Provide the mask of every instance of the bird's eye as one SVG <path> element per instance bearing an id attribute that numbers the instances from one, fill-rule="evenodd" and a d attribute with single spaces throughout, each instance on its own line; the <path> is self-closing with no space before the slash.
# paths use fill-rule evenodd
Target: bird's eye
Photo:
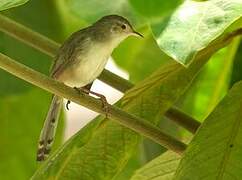
<path id="1" fill-rule="evenodd" d="M 122 29 L 126 29 L 126 25 L 124 23 L 121 27 Z"/>

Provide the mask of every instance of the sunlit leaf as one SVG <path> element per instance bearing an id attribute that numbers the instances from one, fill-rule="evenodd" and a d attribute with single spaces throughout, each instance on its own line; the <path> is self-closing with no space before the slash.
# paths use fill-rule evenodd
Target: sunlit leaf
<path id="1" fill-rule="evenodd" d="M 202 1 L 186 0 L 171 17 L 165 30 L 155 34 L 157 38 L 157 41 L 161 49 L 165 51 L 167 54 L 180 63 L 186 66 L 190 64 L 196 57 L 197 53 L 204 49 L 212 42 L 213 42 L 227 31 L 231 31 L 230 26 L 237 21 L 241 21 L 242 11 L 242 0 L 214 0 Z"/>

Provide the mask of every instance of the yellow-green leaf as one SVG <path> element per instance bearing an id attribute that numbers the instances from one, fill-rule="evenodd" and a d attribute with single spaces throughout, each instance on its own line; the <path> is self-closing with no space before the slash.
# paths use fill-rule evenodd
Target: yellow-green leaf
<path id="1" fill-rule="evenodd" d="M 238 82 L 240 83 L 235 84 L 226 97 L 219 104 L 215 109 L 208 117 L 204 122 L 192 141 L 188 147 L 180 163 L 175 176 L 175 180 L 181 180 L 185 179 L 189 180 L 198 179 L 217 179 L 221 180 L 236 179 L 241 179 L 242 173 L 241 166 L 242 168 L 242 146 L 241 142 L 242 136 L 242 89 L 242 82 Z"/>

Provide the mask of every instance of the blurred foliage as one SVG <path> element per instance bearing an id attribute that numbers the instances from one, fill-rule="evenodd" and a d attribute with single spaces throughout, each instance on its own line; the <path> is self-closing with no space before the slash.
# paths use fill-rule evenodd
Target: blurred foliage
<path id="1" fill-rule="evenodd" d="M 120 45 L 113 53 L 113 58 L 119 67 L 127 71 L 132 82 L 136 83 L 135 87 L 128 91 L 117 105 L 126 111 L 146 119 L 155 124 L 160 126 L 162 130 L 180 139 L 187 138 L 185 131 L 162 117 L 166 110 L 174 104 L 201 121 L 211 113 L 189 146 L 180 164 L 179 156 L 169 151 L 165 153 L 165 149 L 146 140 L 143 144 L 141 136 L 128 129 L 100 116 L 93 120 L 53 153 L 49 159 L 37 169 L 35 161 L 35 154 L 39 132 L 48 107 L 49 97 L 47 93 L 20 80 L 0 70 L 0 117 L 1 121 L 0 146 L 4 147 L 1 151 L 0 160 L 4 162 L 0 166 L 0 179 L 27 179 L 34 174 L 33 179 L 114 179 L 118 180 L 127 179 L 171 179 L 179 165 L 176 176 L 181 177 L 189 174 L 182 167 L 192 168 L 190 179 L 206 169 L 206 160 L 200 158 L 206 157 L 211 160 L 220 147 L 212 145 L 217 143 L 216 138 L 232 136 L 239 139 L 240 131 L 236 134 L 230 129 L 240 124 L 239 119 L 235 117 L 239 112 L 241 84 L 235 86 L 232 91 L 214 111 L 213 110 L 234 83 L 242 79 L 241 68 L 241 46 L 239 37 L 229 42 L 232 37 L 230 33 L 241 27 L 242 5 L 241 0 L 218 0 L 202 1 L 188 0 L 184 2 L 177 0 L 166 1 L 162 0 L 119 0 L 115 1 L 107 0 L 51 0 L 33 0 L 21 6 L 2 12 L 6 15 L 42 34 L 59 42 L 63 42 L 72 32 L 91 24 L 101 17 L 108 14 L 118 14 L 128 18 L 138 31 L 144 35 L 145 39 L 129 38 Z M 50 58 L 0 32 L 0 51 L 9 56 L 43 73 L 47 74 L 51 62 Z M 241 150 L 238 142 L 232 152 L 232 156 L 227 163 L 231 163 L 235 166 L 241 166 L 241 161 L 235 161 Z M 0 1 L 0 10 L 7 9 L 21 4 L 27 1 L 5 1 Z M 189 158 L 190 154 L 198 153 L 196 149 L 200 149 L 197 162 L 204 162 L 200 169 L 190 163 Z M 221 156 L 229 157 L 229 147 L 227 141 L 221 140 L 224 148 L 220 149 Z M 55 146 L 59 147 L 62 139 L 63 129 L 63 123 L 58 130 L 58 139 Z M 239 177 L 240 173 L 236 169 L 232 170 L 227 166 L 223 166 L 232 174 Z M 210 170 L 218 170 L 219 163 L 210 163 Z M 209 139 L 212 132 L 217 132 L 218 136 Z M 175 60 L 187 66 L 186 68 L 174 61 Z M 212 126 L 215 119 L 218 126 Z M 201 143 L 204 148 L 200 150 Z M 154 158 L 150 163 L 146 162 Z M 230 43 L 228 47 L 223 47 Z M 221 127 L 224 131 L 220 131 Z"/>
<path id="2" fill-rule="evenodd" d="M 0 164 L 0 179 L 29 179 L 37 168 L 36 157 L 36 151 L 38 144 L 39 135 L 48 107 L 51 98 L 48 93 L 25 82 L 13 76 L 2 70 L 0 70 L 0 94 L 1 98 L 0 103 L 0 111 L 1 127 L 5 130 L 0 133 L 2 141 L 0 141 L 0 146 L 6 148 L 2 148 L 1 159 L 5 162 Z M 39 32 L 56 40 L 60 40 L 62 38 L 59 30 L 61 27 L 56 9 L 53 2 L 47 0 L 43 1 L 31 1 L 22 6 L 5 11 L 4 14 L 29 27 Z M 10 37 L 0 32 L 0 50 L 5 54 L 43 73 L 48 74 L 51 62 L 50 58 Z M 59 146 L 61 142 L 63 131 L 63 127 L 58 130 L 56 145 Z M 59 125 L 63 126 L 63 122 Z"/>

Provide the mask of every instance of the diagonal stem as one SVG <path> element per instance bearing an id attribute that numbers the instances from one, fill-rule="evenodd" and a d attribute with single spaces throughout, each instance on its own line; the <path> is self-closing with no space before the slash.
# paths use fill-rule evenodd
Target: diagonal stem
<path id="1" fill-rule="evenodd" d="M 0 53 L 0 68 L 28 82 L 48 91 L 57 95 L 63 97 L 88 108 L 92 110 L 107 116 L 111 119 L 126 127 L 131 129 L 140 134 L 160 144 L 168 149 L 172 150 L 177 153 L 182 154 L 186 147 L 186 144 L 176 139 L 171 136 L 164 133 L 157 127 L 145 120 L 136 116 L 130 114 L 114 106 L 108 105 L 109 112 L 106 112 L 103 108 L 102 104 L 99 100 L 87 95 L 84 93 L 79 94 L 77 91 L 72 88 L 67 86 L 62 83 L 57 81 L 26 66 Z"/>
<path id="2" fill-rule="evenodd" d="M 201 123 L 198 121 L 193 119 L 192 117 L 181 111 L 176 108 L 170 108 L 165 114 L 167 118 L 168 118 L 172 120 L 179 125 L 180 125 L 192 133 L 195 134 L 198 128 L 200 127 Z"/>
<path id="3" fill-rule="evenodd" d="M 0 14 L 0 30 L 9 35 L 19 40 L 40 51 L 52 57 L 54 57 L 60 45 L 54 41 L 36 32 L 35 32 L 28 28 L 12 20 L 11 19 Z M 124 93 L 125 92 L 130 89 L 134 86 L 132 83 L 125 79 L 107 70 L 104 70 L 100 76 L 99 77 L 100 80 L 120 91 Z M 180 111 L 178 109 L 170 108 L 168 112 L 164 115 L 185 128 L 189 131 L 193 133 L 196 131 L 197 127 L 194 126 L 194 124 L 198 124 L 199 122 Z"/>

